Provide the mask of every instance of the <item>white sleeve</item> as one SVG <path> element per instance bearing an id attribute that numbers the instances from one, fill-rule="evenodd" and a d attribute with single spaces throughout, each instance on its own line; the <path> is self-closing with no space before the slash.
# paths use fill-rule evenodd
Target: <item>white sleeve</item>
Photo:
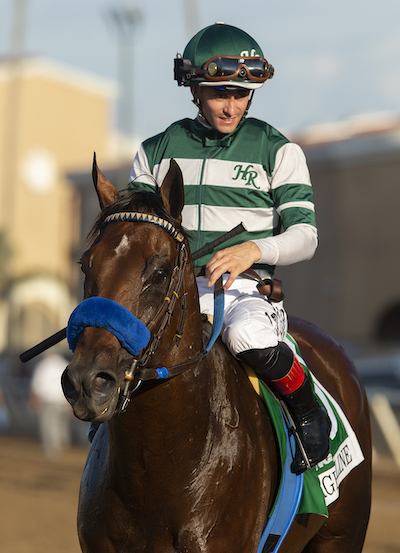
<path id="1" fill-rule="evenodd" d="M 130 183 L 137 181 L 141 183 L 145 183 L 154 186 L 156 181 L 151 172 L 147 156 L 143 146 L 143 144 L 141 144 L 135 157 L 133 163 L 130 174 Z"/>
<path id="2" fill-rule="evenodd" d="M 307 224 L 298 224 L 290 227 L 284 232 L 276 236 L 262 239 L 252 240 L 259 248 L 261 252 L 261 259 L 257 262 L 268 264 L 273 266 L 278 265 L 289 265 L 294 263 L 311 259 L 314 254 L 318 244 L 317 228 Z"/>

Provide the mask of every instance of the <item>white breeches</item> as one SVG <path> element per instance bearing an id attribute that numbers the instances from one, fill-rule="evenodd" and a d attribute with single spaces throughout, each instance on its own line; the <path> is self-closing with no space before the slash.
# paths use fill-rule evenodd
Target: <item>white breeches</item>
<path id="1" fill-rule="evenodd" d="M 276 346 L 278 342 L 284 340 L 287 330 L 287 316 L 283 306 L 283 302 L 275 303 L 269 302 L 266 297 L 259 294 L 254 281 L 238 277 L 229 290 L 225 291 L 224 325 L 222 333 L 222 339 L 234 356 L 241 352 L 250 349 L 262 349 Z M 201 312 L 212 315 L 214 298 L 213 293 L 214 289 L 207 286 L 209 280 L 200 276 L 197 281 L 199 291 Z M 228 279 L 226 274 L 224 282 Z"/>

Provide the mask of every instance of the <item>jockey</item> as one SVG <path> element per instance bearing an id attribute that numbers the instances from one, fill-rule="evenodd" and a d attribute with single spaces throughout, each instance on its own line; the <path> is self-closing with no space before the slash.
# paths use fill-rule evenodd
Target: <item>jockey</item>
<path id="1" fill-rule="evenodd" d="M 247 116 L 254 92 L 273 76 L 274 69 L 263 56 L 261 48 L 253 38 L 238 28 L 222 23 L 216 23 L 198 32 L 175 60 L 175 78 L 180 86 L 189 87 L 198 112 L 196 119 L 184 119 L 173 124 L 164 132 L 143 142 L 134 160 L 131 173 L 131 186 L 154 187 L 154 182 L 161 183 L 168 169 L 170 159 L 174 158 L 182 170 L 185 189 L 185 206 L 183 210 L 183 225 L 190 232 L 192 252 L 243 222 L 247 230 L 214 253 L 202 257 L 196 263 L 206 275 L 197 277 L 201 311 L 212 314 L 213 304 L 212 287 L 220 276 L 224 278 L 225 300 L 224 324 L 222 339 L 234 356 L 249 365 L 286 404 L 292 416 L 310 464 L 314 466 L 328 455 L 330 422 L 325 410 L 316 399 L 309 378 L 285 339 L 287 331 L 287 317 L 281 297 L 261 296 L 253 281 L 240 275 L 250 268 L 256 269 L 261 278 L 271 282 L 275 267 L 311 259 L 317 246 L 317 238 L 312 187 L 303 151 L 267 123 Z M 308 467 L 298 448 L 292 466 L 292 472 L 301 473 Z"/>

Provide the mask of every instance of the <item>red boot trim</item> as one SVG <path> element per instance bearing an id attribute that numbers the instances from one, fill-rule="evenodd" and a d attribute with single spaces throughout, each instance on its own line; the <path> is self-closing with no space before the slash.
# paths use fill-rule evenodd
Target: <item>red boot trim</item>
<path id="1" fill-rule="evenodd" d="M 294 392 L 301 386 L 304 381 L 305 377 L 305 373 L 303 368 L 300 364 L 297 358 L 295 357 L 292 365 L 289 371 L 285 376 L 280 379 L 268 381 L 268 383 L 272 389 L 283 395 L 287 395 Z"/>

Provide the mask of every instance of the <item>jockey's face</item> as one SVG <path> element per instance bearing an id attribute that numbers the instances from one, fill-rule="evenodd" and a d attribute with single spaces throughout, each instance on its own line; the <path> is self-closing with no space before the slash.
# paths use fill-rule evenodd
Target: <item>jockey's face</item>
<path id="1" fill-rule="evenodd" d="M 239 124 L 244 114 L 248 104 L 250 91 L 247 89 L 238 89 L 234 91 L 220 90 L 210 87 L 201 87 L 197 85 L 194 91 L 195 98 L 200 101 L 203 114 L 207 121 L 213 128 L 222 133 L 227 134 L 233 132 Z"/>

